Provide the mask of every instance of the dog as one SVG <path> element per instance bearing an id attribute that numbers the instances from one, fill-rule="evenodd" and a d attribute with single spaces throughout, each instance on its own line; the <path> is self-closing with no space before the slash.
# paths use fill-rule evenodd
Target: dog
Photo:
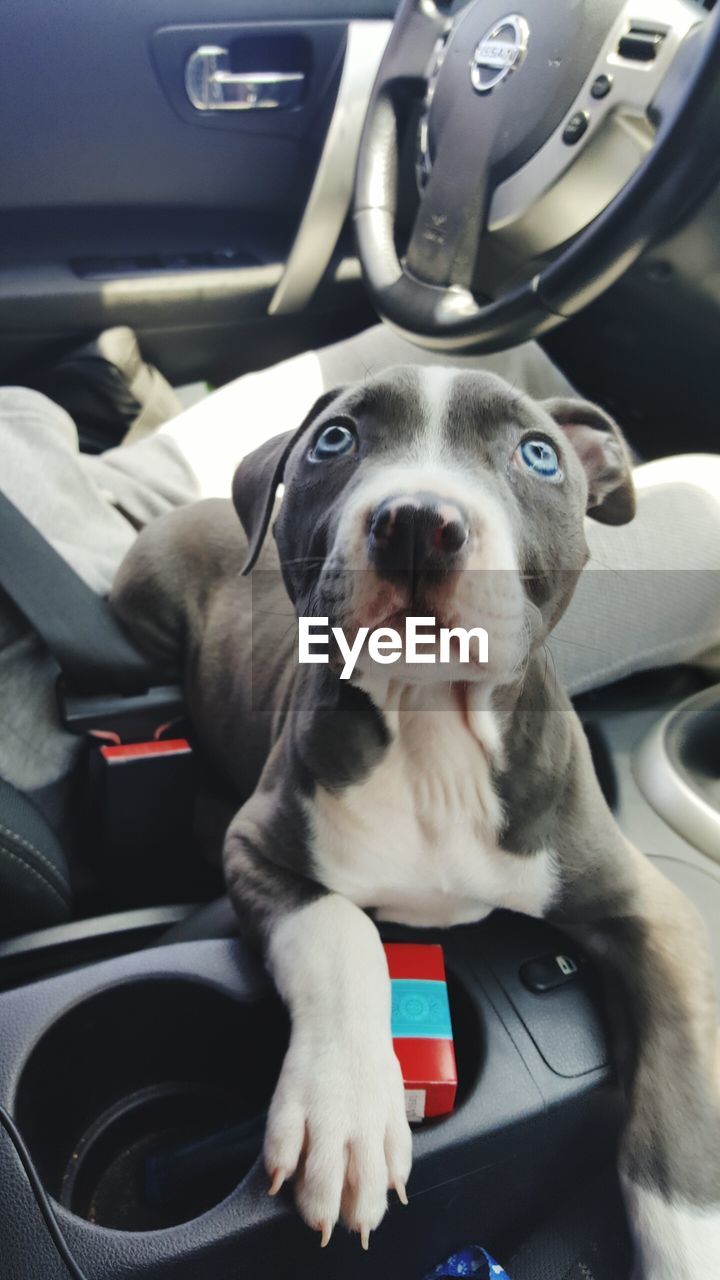
<path id="1" fill-rule="evenodd" d="M 326 1244 L 339 1218 L 366 1244 L 386 1211 L 388 1188 L 405 1201 L 412 1154 L 401 1077 L 390 1034 L 390 984 L 375 919 L 446 928 L 506 908 L 550 921 L 579 942 L 601 971 L 622 1031 L 620 1068 L 628 1097 L 619 1168 L 636 1245 L 636 1280 L 705 1280 L 720 1275 L 720 1106 L 717 1083 L 717 1011 L 703 924 L 692 906 L 620 833 L 600 791 L 583 730 L 567 697 L 548 672 L 544 643 L 568 604 L 587 557 L 584 517 L 620 525 L 635 514 L 631 467 L 623 435 L 605 411 L 580 400 L 533 401 L 490 373 L 400 367 L 322 396 L 297 430 L 270 440 L 242 461 L 233 480 L 233 501 L 209 500 L 165 516 L 143 531 L 121 569 L 111 597 L 120 619 L 150 656 L 170 664 L 182 653 L 190 713 L 203 742 L 247 799 L 229 825 L 223 850 L 227 884 L 242 925 L 262 941 L 268 966 L 291 1015 L 291 1039 L 269 1112 L 264 1154 L 273 1194 L 293 1178 L 298 1209 Z M 447 663 L 372 662 L 365 645 L 348 680 L 339 678 L 339 653 L 305 666 L 297 661 L 288 611 L 339 627 L 352 645 L 363 629 L 403 628 L 410 616 L 431 617 L 446 627 L 483 625 L 489 636 L 487 662 L 462 660 L 455 645 Z"/>

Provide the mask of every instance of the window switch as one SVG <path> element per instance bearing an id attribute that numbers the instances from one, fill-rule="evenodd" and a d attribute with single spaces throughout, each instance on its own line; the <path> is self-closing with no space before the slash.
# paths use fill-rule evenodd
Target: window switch
<path id="1" fill-rule="evenodd" d="M 520 978 L 527 989 L 534 993 L 541 994 L 553 990 L 574 980 L 579 975 L 581 962 L 567 953 L 563 953 L 526 962 L 520 969 Z"/>
<path id="2" fill-rule="evenodd" d="M 619 41 L 617 52 L 620 57 L 632 61 L 646 63 L 654 61 L 666 33 L 662 30 L 638 25 L 632 25 L 630 29 Z"/>

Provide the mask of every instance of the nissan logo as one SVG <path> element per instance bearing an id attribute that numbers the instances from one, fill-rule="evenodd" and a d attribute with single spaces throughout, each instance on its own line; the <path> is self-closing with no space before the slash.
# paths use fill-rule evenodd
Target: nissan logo
<path id="1" fill-rule="evenodd" d="M 475 90 L 480 93 L 487 93 L 503 80 L 520 65 L 527 51 L 529 35 L 529 26 L 524 18 L 514 13 L 501 19 L 488 30 L 475 48 L 470 67 L 471 81 Z"/>

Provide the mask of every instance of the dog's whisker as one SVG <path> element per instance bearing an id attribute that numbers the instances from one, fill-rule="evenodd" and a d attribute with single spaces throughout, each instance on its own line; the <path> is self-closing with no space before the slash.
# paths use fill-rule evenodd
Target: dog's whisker
<path id="1" fill-rule="evenodd" d="M 291 616 L 287 612 L 257 609 L 252 613 L 255 619 L 263 619 L 275 617 L 287 619 Z M 284 634 L 287 634 L 290 629 L 296 625 L 296 619 L 293 615 L 289 621 L 288 626 Z"/>
<path id="2" fill-rule="evenodd" d="M 596 554 L 592 553 L 591 554 L 588 562 L 599 566 L 604 571 L 612 574 L 615 576 L 621 576 L 627 572 L 627 569 L 620 570 L 615 566 L 608 564 L 596 555 Z"/>
<path id="3" fill-rule="evenodd" d="M 543 689 L 547 685 L 548 673 L 552 667 L 553 683 L 556 688 L 558 683 L 557 676 L 557 671 L 556 666 L 552 652 L 547 643 L 543 643 L 543 650 L 545 658 L 545 665 L 543 681 Z"/>
<path id="4" fill-rule="evenodd" d="M 552 632 L 552 643 L 600 654 L 609 655 L 612 651 L 602 647 L 585 644 L 579 641 L 561 637 L 556 632 Z"/>

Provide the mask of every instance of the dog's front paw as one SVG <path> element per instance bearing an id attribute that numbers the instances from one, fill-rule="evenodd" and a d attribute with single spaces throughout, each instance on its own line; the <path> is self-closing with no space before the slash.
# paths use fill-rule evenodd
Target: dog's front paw
<path id="1" fill-rule="evenodd" d="M 405 1113 L 403 1085 L 400 1068 L 390 1043 L 342 1045 L 292 1038 L 270 1108 L 265 1139 L 265 1162 L 271 1181 L 271 1193 L 277 1192 L 287 1178 L 295 1175 L 295 1198 L 302 1216 L 311 1227 L 321 1232 L 321 1244 L 326 1245 L 339 1216 L 348 1228 L 359 1233 L 363 1246 L 367 1248 L 370 1232 L 378 1226 L 387 1208 L 387 1187 L 394 1187 L 403 1203 L 411 1162 L 411 1135 Z"/>

